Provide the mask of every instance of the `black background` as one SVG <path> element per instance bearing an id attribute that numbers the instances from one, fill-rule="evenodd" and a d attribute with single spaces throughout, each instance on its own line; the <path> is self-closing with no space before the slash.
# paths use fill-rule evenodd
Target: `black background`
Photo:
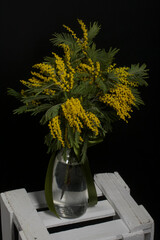
<path id="1" fill-rule="evenodd" d="M 2 0 L 0 8 L 1 25 L 0 28 L 1 39 L 0 44 L 0 68 L 0 103 L 1 135 L 0 186 L 0 192 L 6 191 L 19 188 L 24 188 L 28 191 L 42 190 L 44 187 L 44 180 L 49 157 L 46 153 L 47 149 L 44 145 L 43 137 L 49 129 L 39 125 L 38 121 L 38 117 L 33 118 L 28 115 L 13 115 L 12 110 L 18 106 L 18 102 L 6 93 L 8 87 L 19 89 L 21 88 L 19 80 L 28 78 L 32 65 L 43 61 L 43 57 L 50 54 L 54 49 L 49 40 L 54 32 L 60 32 L 64 30 L 62 24 L 70 25 L 72 29 L 79 31 L 79 26 L 76 19 L 80 18 L 87 24 L 94 21 L 98 21 L 102 28 L 101 32 L 96 39 L 97 47 L 107 49 L 111 46 L 121 49 L 115 61 L 120 65 L 141 64 L 145 62 L 150 70 L 149 73 L 150 77 L 148 81 L 149 87 L 142 89 L 142 97 L 147 105 L 141 107 L 140 111 L 135 110 L 128 124 L 120 122 L 114 125 L 113 132 L 107 136 L 104 142 L 87 151 L 91 167 L 93 173 L 118 171 L 123 178 L 131 188 L 131 194 L 139 204 L 143 204 L 155 221 L 156 227 L 156 235 L 155 239 L 158 240 L 158 234 L 160 226 L 159 189 L 160 189 L 159 178 L 159 115 L 159 56 L 160 52 L 159 43 L 159 2 L 138 0 L 130 1 L 107 0 L 91 1 L 55 1 L 51 0 L 27 1 L 20 1 Z"/>

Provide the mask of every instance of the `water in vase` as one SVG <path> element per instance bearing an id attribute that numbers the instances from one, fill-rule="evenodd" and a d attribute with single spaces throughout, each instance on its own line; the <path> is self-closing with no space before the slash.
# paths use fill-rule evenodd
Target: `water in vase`
<path id="1" fill-rule="evenodd" d="M 81 165 L 72 159 L 72 163 L 71 161 L 64 160 L 62 156 L 62 155 L 61 151 L 57 156 L 55 162 L 55 164 L 53 174 L 53 196 L 55 208 L 59 216 L 65 218 L 74 218 L 79 217 L 85 213 L 88 206 L 88 194 L 86 182 L 81 166 Z"/>

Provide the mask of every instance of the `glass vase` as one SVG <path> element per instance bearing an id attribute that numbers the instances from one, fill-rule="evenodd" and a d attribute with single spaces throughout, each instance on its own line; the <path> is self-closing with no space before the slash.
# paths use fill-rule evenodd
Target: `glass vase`
<path id="1" fill-rule="evenodd" d="M 85 213 L 88 205 L 88 194 L 86 180 L 82 170 L 81 164 L 79 163 L 77 158 L 72 149 L 66 149 L 68 150 L 61 149 L 56 156 L 53 171 L 53 180 L 52 185 L 53 199 L 56 211 L 60 217 L 65 218 L 75 218 L 79 217 Z"/>

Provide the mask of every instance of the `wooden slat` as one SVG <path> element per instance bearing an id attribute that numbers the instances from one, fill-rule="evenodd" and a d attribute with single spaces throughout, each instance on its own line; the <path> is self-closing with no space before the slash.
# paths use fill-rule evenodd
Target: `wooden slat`
<path id="1" fill-rule="evenodd" d="M 123 234 L 123 240 L 144 240 L 145 239 L 144 236 L 144 232 L 142 230 L 135 232 L 131 233 Z"/>
<path id="2" fill-rule="evenodd" d="M 150 223 L 150 219 L 146 216 L 139 206 L 131 196 L 128 191 L 127 191 L 121 186 L 117 180 L 116 176 L 112 173 L 108 173 L 108 175 L 111 180 L 115 185 L 120 192 L 122 196 L 128 204 L 137 218 L 138 218 L 139 222 L 144 225 L 145 224 L 146 224 Z"/>
<path id="3" fill-rule="evenodd" d="M 13 212 L 6 198 L 4 193 L 1 193 L 0 196 L 0 202 L 1 210 L 0 208 L 1 216 L 2 233 L 3 240 L 12 240 L 13 238 Z"/>
<path id="4" fill-rule="evenodd" d="M 37 212 L 31 202 L 25 189 L 21 189 L 17 190 L 11 191 L 5 193 L 5 195 L 14 213 L 15 217 L 15 221 L 17 222 L 18 230 L 23 230 L 25 237 L 26 235 L 27 240 L 51 240 L 51 239 L 47 230 L 39 217 Z"/>
<path id="5" fill-rule="evenodd" d="M 126 192 L 119 182 L 117 180 L 116 175 L 112 173 L 108 173 L 108 174 L 110 177 L 110 178 L 115 184 L 120 191 L 123 197 L 127 202 L 135 215 L 138 219 L 140 223 L 141 229 L 143 229 L 143 232 L 146 233 L 151 233 L 150 240 L 153 240 L 154 238 L 154 222 L 150 215 L 149 214 L 146 210 L 142 205 L 138 205 L 128 192 Z"/>
<path id="6" fill-rule="evenodd" d="M 121 193 L 116 186 L 111 180 L 108 174 L 106 173 L 102 174 L 99 174 L 95 175 L 95 181 L 96 183 L 102 191 L 103 193 L 115 209 L 120 217 L 120 218 L 124 220 L 124 221 L 127 225 L 131 231 L 141 230 L 141 226 L 139 221 L 126 201 L 121 194 Z"/>
<path id="7" fill-rule="evenodd" d="M 36 209 L 40 208 L 47 207 L 46 198 L 45 200 L 45 195 L 44 191 L 37 191 L 35 192 L 29 192 L 28 195 L 33 205 Z"/>
<path id="8" fill-rule="evenodd" d="M 122 234 L 127 234 L 129 231 L 125 224 L 124 223 L 121 219 L 117 220 L 116 220 L 99 224 L 93 225 L 75 229 L 70 230 L 62 232 L 51 234 L 53 240 L 97 240 L 117 240 L 122 239 Z"/>
<path id="9" fill-rule="evenodd" d="M 129 187 L 125 182 L 118 172 L 114 172 L 114 176 L 116 176 L 116 178 L 120 185 L 123 187 L 130 193 L 130 188 Z"/>
<path id="10" fill-rule="evenodd" d="M 87 221 L 97 219 L 113 216 L 115 215 L 115 212 L 113 208 L 107 200 L 103 200 L 105 201 L 100 201 L 96 206 L 88 208 L 86 213 L 82 216 L 78 218 L 72 219 L 62 219 L 60 220 L 57 218 L 49 211 L 40 212 L 38 213 L 44 224 L 47 228 L 55 226 L 54 227 L 70 224 L 74 223 Z"/>
<path id="11" fill-rule="evenodd" d="M 17 240 L 29 240 L 27 239 L 26 238 L 23 231 L 19 231 L 19 239 Z"/>
<path id="12" fill-rule="evenodd" d="M 138 206 L 142 209 L 140 210 L 143 211 L 146 216 L 150 219 L 151 227 L 149 223 L 148 228 L 149 229 L 144 229 L 145 234 L 146 233 L 150 233 L 150 239 L 148 240 L 154 240 L 154 220 L 153 219 L 144 207 L 143 205 Z"/>

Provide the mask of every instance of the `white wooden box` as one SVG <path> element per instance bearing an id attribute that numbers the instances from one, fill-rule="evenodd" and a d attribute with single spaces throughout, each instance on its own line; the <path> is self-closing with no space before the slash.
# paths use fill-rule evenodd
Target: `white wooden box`
<path id="1" fill-rule="evenodd" d="M 1 219 L 3 240 L 154 240 L 154 221 L 142 205 L 137 204 L 130 194 L 130 189 L 118 173 L 114 173 L 109 173 L 97 174 L 94 176 L 98 198 L 99 200 L 96 206 L 88 208 L 87 212 L 81 217 L 73 220 L 67 219 L 57 219 L 47 208 L 44 195 L 44 191 L 42 191 L 27 193 L 25 189 L 20 189 L 6 192 L 0 194 L 1 210 Z"/>

